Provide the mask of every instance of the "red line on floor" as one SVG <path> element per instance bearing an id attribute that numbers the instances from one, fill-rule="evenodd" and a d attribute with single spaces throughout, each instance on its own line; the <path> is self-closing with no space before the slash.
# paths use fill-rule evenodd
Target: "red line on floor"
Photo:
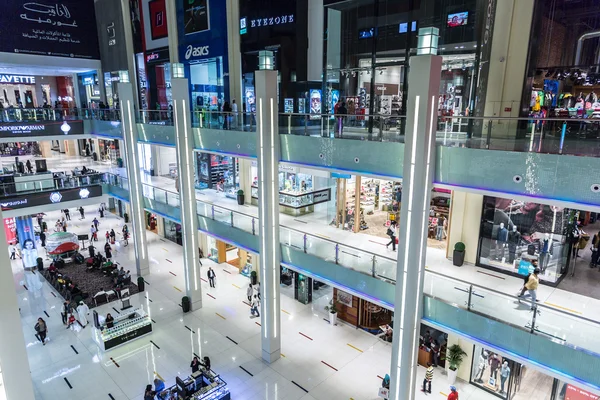
<path id="1" fill-rule="evenodd" d="M 368 241 L 370 242 L 384 246 L 385 246 L 385 244 L 375 241 L 371 240 Z"/>
<path id="2" fill-rule="evenodd" d="M 244 301 L 241 302 L 248 306 L 251 306 L 248 302 Z"/>
<path id="3" fill-rule="evenodd" d="M 483 274 L 487 275 L 500 279 L 505 280 L 505 278 L 500 276 L 499 276 L 489 273 L 478 270 L 477 271 L 477 272 Z"/>
<path id="4" fill-rule="evenodd" d="M 206 279 L 202 278 L 201 279 L 202 281 L 207 282 L 208 282 Z"/>
<path id="5" fill-rule="evenodd" d="M 167 261 L 171 263 L 172 263 L 172 261 L 168 259 L 165 260 Z"/>
<path id="6" fill-rule="evenodd" d="M 255 322 L 255 325 L 256 323 L 259 327 L 260 326 L 262 325 L 258 322 Z"/>
<path id="7" fill-rule="evenodd" d="M 174 276 L 178 276 L 177 275 L 170 271 L 168 272 Z"/>
<path id="8" fill-rule="evenodd" d="M 111 356 L 110 359 L 114 364 L 117 368 L 120 368 L 120 366 Z"/>
<path id="9" fill-rule="evenodd" d="M 224 268 L 223 271 L 229 274 L 230 274 L 232 273 L 226 270 Z"/>
<path id="10" fill-rule="evenodd" d="M 207 294 L 207 295 L 214 299 L 217 299 L 215 297 L 208 293 Z"/>
<path id="11" fill-rule="evenodd" d="M 337 371 L 339 370 L 329 364 L 323 361 L 320 362 L 327 366 L 331 368 L 336 371 Z"/>
<path id="12" fill-rule="evenodd" d="M 312 341 L 314 340 L 310 337 L 306 335 L 301 332 L 299 332 L 299 334 L 307 338 Z"/>

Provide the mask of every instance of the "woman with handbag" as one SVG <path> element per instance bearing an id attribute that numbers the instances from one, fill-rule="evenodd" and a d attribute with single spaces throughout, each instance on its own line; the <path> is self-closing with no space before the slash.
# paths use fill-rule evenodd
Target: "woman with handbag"
<path id="1" fill-rule="evenodd" d="M 47 326 L 45 322 L 42 318 L 38 318 L 38 320 L 34 328 L 36 332 L 36 338 L 41 341 L 44 346 L 45 344 L 47 332 Z"/>
<path id="2" fill-rule="evenodd" d="M 387 230 L 386 234 L 390 237 L 390 241 L 386 246 L 388 249 L 390 244 L 392 244 L 392 250 L 396 252 L 396 221 L 391 221 L 390 226 Z"/>

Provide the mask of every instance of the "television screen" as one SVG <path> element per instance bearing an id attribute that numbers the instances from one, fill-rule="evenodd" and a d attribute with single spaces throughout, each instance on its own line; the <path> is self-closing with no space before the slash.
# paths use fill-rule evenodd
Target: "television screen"
<path id="1" fill-rule="evenodd" d="M 369 29 L 364 29 L 359 31 L 359 39 L 371 38 L 372 37 L 376 34 L 376 30 L 375 28 L 371 28 Z"/>
<path id="2" fill-rule="evenodd" d="M 466 25 L 468 21 L 468 12 L 463 12 L 459 13 L 449 14 L 447 20 L 447 26 L 450 27 L 454 27 L 459 26 Z"/>
<path id="3" fill-rule="evenodd" d="M 399 33 L 406 33 L 408 28 L 408 23 L 400 23 L 399 26 Z M 416 31 L 416 21 L 413 21 L 411 25 L 411 31 Z"/>

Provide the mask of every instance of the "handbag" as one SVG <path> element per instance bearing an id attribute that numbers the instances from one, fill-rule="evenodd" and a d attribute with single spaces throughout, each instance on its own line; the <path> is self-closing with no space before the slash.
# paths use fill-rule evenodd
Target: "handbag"
<path id="1" fill-rule="evenodd" d="M 388 228 L 386 232 L 386 235 L 391 236 L 394 234 L 393 230 L 390 228 Z"/>
<path id="2" fill-rule="evenodd" d="M 382 387 L 380 387 L 379 390 L 378 397 L 385 399 L 388 399 L 389 397 L 389 389 Z"/>
<path id="3" fill-rule="evenodd" d="M 490 377 L 488 384 L 491 386 L 495 387 L 496 385 L 496 380 L 492 377 Z"/>

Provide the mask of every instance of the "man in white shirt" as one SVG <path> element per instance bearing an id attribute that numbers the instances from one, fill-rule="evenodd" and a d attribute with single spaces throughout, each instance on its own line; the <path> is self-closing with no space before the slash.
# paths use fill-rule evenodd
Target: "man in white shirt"
<path id="1" fill-rule="evenodd" d="M 232 100 L 232 103 L 231 108 L 232 106 L 233 119 L 232 124 L 234 128 L 236 128 L 238 123 L 238 106 L 235 100 L 236 99 Z"/>

